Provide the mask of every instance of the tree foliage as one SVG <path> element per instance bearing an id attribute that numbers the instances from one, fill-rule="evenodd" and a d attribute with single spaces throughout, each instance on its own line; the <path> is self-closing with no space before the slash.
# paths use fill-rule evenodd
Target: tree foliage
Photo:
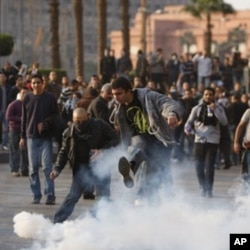
<path id="1" fill-rule="evenodd" d="M 196 43 L 196 40 L 192 32 L 187 31 L 187 32 L 184 33 L 180 38 L 180 42 L 182 46 L 185 45 L 187 46 L 187 50 L 188 54 L 190 52 L 189 50 L 192 45 Z"/>
<path id="2" fill-rule="evenodd" d="M 0 56 L 9 56 L 12 52 L 14 45 L 14 39 L 11 35 L 7 34 L 0 34 Z"/>
<path id="3" fill-rule="evenodd" d="M 216 13 L 220 13 L 224 16 L 235 13 L 235 11 L 231 4 L 226 3 L 222 0 L 191 0 L 191 3 L 187 5 L 184 7 L 184 11 L 188 12 L 193 16 L 200 19 L 205 16 L 207 25 L 206 26 L 206 30 L 204 33 L 205 39 L 205 50 L 209 55 L 211 54 L 212 34 L 212 29 L 211 18 L 212 14 Z"/>

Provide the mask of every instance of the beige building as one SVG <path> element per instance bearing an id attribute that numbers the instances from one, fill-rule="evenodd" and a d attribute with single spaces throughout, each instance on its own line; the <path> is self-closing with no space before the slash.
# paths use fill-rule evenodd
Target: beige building
<path id="1" fill-rule="evenodd" d="M 194 53 L 204 50 L 204 33 L 206 29 L 206 24 L 205 20 L 196 19 L 188 13 L 183 11 L 183 6 L 166 6 L 162 11 L 158 11 L 147 16 L 146 23 L 146 50 L 147 54 L 153 52 L 158 48 L 162 48 L 166 59 L 169 57 L 172 52 L 177 52 L 179 55 L 188 51 Z M 220 55 L 233 52 L 236 48 L 236 43 L 243 57 L 249 57 L 250 53 L 250 10 L 245 10 L 243 11 L 239 11 L 235 14 L 224 17 L 220 14 L 212 16 L 213 30 L 212 28 L 213 39 L 212 52 L 216 55 Z M 135 62 L 138 49 L 141 49 L 141 37 L 143 25 L 141 12 L 137 12 L 134 21 L 134 25 L 130 29 L 130 51 L 133 62 Z M 122 48 L 121 31 L 112 31 L 110 35 L 111 46 L 115 51 L 118 57 Z M 235 34 L 241 34 L 241 38 L 233 36 L 229 41 L 228 37 L 230 32 Z"/>

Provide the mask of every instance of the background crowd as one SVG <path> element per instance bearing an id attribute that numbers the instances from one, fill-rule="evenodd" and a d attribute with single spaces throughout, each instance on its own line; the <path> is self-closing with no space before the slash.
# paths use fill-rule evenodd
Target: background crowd
<path id="1" fill-rule="evenodd" d="M 106 48 L 103 57 L 100 62 L 100 75 L 94 72 L 90 79 L 85 79 L 80 74 L 73 77 L 65 76 L 59 79 L 56 72 L 52 70 L 48 75 L 42 75 L 43 85 L 44 90 L 53 94 L 57 101 L 59 113 L 66 127 L 71 125 L 73 110 L 78 107 L 86 109 L 91 118 L 101 118 L 115 128 L 115 124 L 110 119 L 114 101 L 112 97 L 111 88 L 107 83 L 112 83 L 119 75 L 130 79 L 134 88 L 148 88 L 174 99 L 183 107 L 184 114 L 175 131 L 176 143 L 172 150 L 171 157 L 171 162 L 180 162 L 188 159 L 193 160 L 194 134 L 187 135 L 184 131 L 185 124 L 193 108 L 202 102 L 204 88 L 211 87 L 214 91 L 214 101 L 223 108 L 229 122 L 221 128 L 220 139 L 214 166 L 215 170 L 221 167 L 228 169 L 233 165 L 240 164 L 240 154 L 235 154 L 233 150 L 233 140 L 237 126 L 243 114 L 249 107 L 249 100 L 248 89 L 244 82 L 243 76 L 244 68 L 248 66 L 248 60 L 241 58 L 240 52 L 236 52 L 223 58 L 219 58 L 215 56 L 210 56 L 205 53 L 200 52 L 193 55 L 187 53 L 183 55 L 172 53 L 171 58 L 164 58 L 163 49 L 159 48 L 147 57 L 140 49 L 134 66 L 129 56 L 128 51 L 122 50 L 119 58 L 115 58 L 112 49 Z M 14 63 L 6 62 L 1 69 L 0 74 L 0 122 L 2 150 L 9 150 L 11 171 L 13 176 L 28 175 L 28 162 L 24 152 L 20 153 L 17 145 L 21 128 L 21 109 L 23 97 L 26 93 L 32 90 L 31 80 L 33 75 L 39 74 L 39 63 L 35 62 L 30 67 L 19 60 Z M 61 147 L 62 137 L 59 133 L 53 140 Z M 13 115 L 9 109 L 18 99 L 18 111 L 12 109 Z M 92 197 L 93 190 L 91 191 L 85 197 Z"/>

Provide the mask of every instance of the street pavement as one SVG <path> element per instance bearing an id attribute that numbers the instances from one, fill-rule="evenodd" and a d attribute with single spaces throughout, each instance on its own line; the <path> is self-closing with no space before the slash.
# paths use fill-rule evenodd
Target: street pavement
<path id="1" fill-rule="evenodd" d="M 42 200 L 40 205 L 35 205 L 31 204 L 32 195 L 29 186 L 28 177 L 15 177 L 11 176 L 9 167 L 7 163 L 0 163 L 0 211 L 1 215 L 0 232 L 0 250 L 13 250 L 32 247 L 32 239 L 19 238 L 14 232 L 13 225 L 13 217 L 22 211 L 41 214 L 53 220 L 53 215 L 62 202 L 68 191 L 71 181 L 71 170 L 66 166 L 63 172 L 56 180 L 56 205 L 52 206 L 45 205 L 45 196 Z M 186 161 L 181 164 L 176 163 L 172 164 L 174 184 L 174 190 L 179 193 L 184 192 L 187 200 L 192 200 L 196 202 L 204 203 L 204 199 L 210 199 L 208 198 L 201 198 L 192 161 Z M 220 206 L 230 206 L 233 200 L 233 196 L 229 191 L 232 186 L 239 177 L 240 170 L 240 166 L 234 166 L 227 170 L 216 170 L 215 174 L 214 197 L 209 200 L 209 204 L 213 207 Z M 97 201 L 93 201 L 80 199 L 70 219 L 74 219 L 78 216 L 92 207 Z M 111 190 L 113 199 L 118 199 L 120 195 L 114 195 L 112 194 L 123 190 L 123 187 L 119 188 L 120 183 L 122 186 L 122 181 L 120 180 L 119 185 L 113 185 Z M 43 180 L 42 172 L 40 171 L 41 180 Z"/>

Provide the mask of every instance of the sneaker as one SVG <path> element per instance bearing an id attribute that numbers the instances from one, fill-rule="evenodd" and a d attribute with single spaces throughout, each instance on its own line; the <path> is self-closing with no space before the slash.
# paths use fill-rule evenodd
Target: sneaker
<path id="1" fill-rule="evenodd" d="M 40 204 L 40 202 L 41 198 L 33 198 L 32 202 L 30 203 L 33 204 Z"/>
<path id="2" fill-rule="evenodd" d="M 119 171 L 123 177 L 123 180 L 126 187 L 131 188 L 134 186 L 134 176 L 133 172 L 130 167 L 131 166 L 127 159 L 124 157 L 120 157 L 118 165 Z"/>
<path id="3" fill-rule="evenodd" d="M 225 165 L 223 169 L 227 170 L 228 169 L 233 165 L 230 164 L 225 164 Z"/>
<path id="4" fill-rule="evenodd" d="M 83 199 L 88 200 L 94 200 L 95 199 L 95 195 L 92 193 L 87 193 L 83 194 Z"/>
<path id="5" fill-rule="evenodd" d="M 10 149 L 6 146 L 2 146 L 2 148 L 4 151 L 8 151 Z"/>
<path id="6" fill-rule="evenodd" d="M 11 174 L 13 175 L 11 176 L 18 177 L 20 176 L 20 173 L 18 172 L 12 172 Z"/>
<path id="7" fill-rule="evenodd" d="M 47 205 L 55 205 L 55 203 L 56 197 L 54 196 L 50 196 L 50 194 L 47 198 L 46 202 L 44 203 Z"/>

